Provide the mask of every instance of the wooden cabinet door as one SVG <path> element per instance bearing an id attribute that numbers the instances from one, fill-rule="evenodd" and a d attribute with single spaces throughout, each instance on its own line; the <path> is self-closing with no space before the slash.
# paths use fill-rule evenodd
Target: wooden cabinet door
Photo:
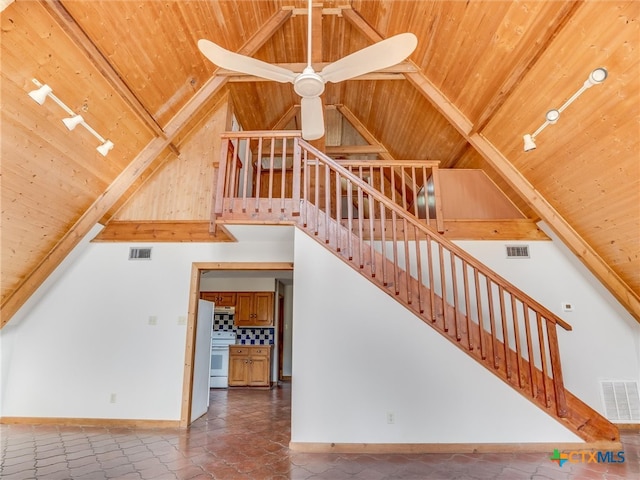
<path id="1" fill-rule="evenodd" d="M 256 292 L 254 295 L 254 311 L 253 324 L 259 326 L 269 326 L 273 324 L 273 298 L 274 294 L 271 292 Z"/>
<path id="2" fill-rule="evenodd" d="M 248 386 L 269 386 L 270 382 L 270 347 L 264 346 L 266 347 L 251 347 L 249 356 Z"/>
<path id="3" fill-rule="evenodd" d="M 234 320 L 234 324 L 244 326 L 247 325 L 252 325 L 253 317 L 253 293 L 249 292 L 238 292 L 236 298 L 236 310 Z"/>
<path id="4" fill-rule="evenodd" d="M 228 382 L 229 386 L 245 386 L 248 384 L 249 372 L 249 357 L 247 348 L 230 347 Z"/>
<path id="5" fill-rule="evenodd" d="M 224 307 L 234 307 L 236 304 L 236 292 L 200 292 L 200 298 L 204 300 L 210 301 L 215 303 L 215 306 Z"/>
<path id="6" fill-rule="evenodd" d="M 225 307 L 236 307 L 236 292 L 217 292 L 217 296 L 215 302 L 216 306 Z"/>

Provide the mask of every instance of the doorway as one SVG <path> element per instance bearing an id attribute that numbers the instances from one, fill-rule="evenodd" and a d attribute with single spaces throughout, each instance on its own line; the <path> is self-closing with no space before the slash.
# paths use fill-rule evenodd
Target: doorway
<path id="1" fill-rule="evenodd" d="M 194 378 L 195 345 L 196 337 L 198 301 L 201 288 L 201 281 L 203 272 L 211 271 L 219 273 L 226 272 L 231 276 L 240 276 L 249 274 L 253 272 L 259 272 L 263 275 L 267 272 L 274 272 L 274 278 L 292 279 L 293 264 L 289 262 L 275 263 L 231 262 L 197 262 L 192 264 L 190 287 L 189 308 L 187 323 L 187 336 L 185 348 L 185 354 L 182 401 L 180 426 L 186 428 L 190 423 L 192 404 L 193 400 L 192 393 Z M 276 318 L 276 324 L 280 330 L 284 330 L 284 323 L 279 323 L 284 313 L 284 302 L 281 309 L 278 295 Z M 280 363 L 274 379 L 279 380 L 281 365 Z M 280 351 L 279 349 L 276 358 L 280 359 Z M 275 335 L 279 342 L 279 332 Z M 279 344 L 278 349 L 282 348 Z"/>

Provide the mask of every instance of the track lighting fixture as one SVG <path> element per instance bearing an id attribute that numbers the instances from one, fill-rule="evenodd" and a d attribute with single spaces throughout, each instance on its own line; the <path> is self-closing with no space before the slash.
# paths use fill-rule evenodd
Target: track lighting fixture
<path id="1" fill-rule="evenodd" d="M 73 130 L 76 126 L 84 122 L 83 116 L 79 115 L 74 115 L 74 116 L 66 118 L 62 120 L 65 125 L 69 130 Z"/>
<path id="2" fill-rule="evenodd" d="M 114 143 L 102 137 L 92 128 L 85 122 L 82 116 L 74 112 L 52 93 L 52 88 L 46 84 L 41 84 L 36 78 L 31 80 L 38 88 L 28 93 L 31 98 L 39 104 L 43 105 L 48 96 L 61 107 L 70 116 L 61 120 L 69 130 L 73 130 L 76 126 L 81 125 L 97 138 L 102 143 L 97 147 L 97 151 L 104 156 L 114 147 Z"/>
<path id="3" fill-rule="evenodd" d="M 593 70 L 581 88 L 575 93 L 558 109 L 552 109 L 547 112 L 545 116 L 545 122 L 532 134 L 526 134 L 523 136 L 524 144 L 524 151 L 527 152 L 535 149 L 536 147 L 535 139 L 546 126 L 556 124 L 562 112 L 572 103 L 587 89 L 593 86 L 601 83 L 607 78 L 608 74 L 607 69 L 600 67 Z"/>

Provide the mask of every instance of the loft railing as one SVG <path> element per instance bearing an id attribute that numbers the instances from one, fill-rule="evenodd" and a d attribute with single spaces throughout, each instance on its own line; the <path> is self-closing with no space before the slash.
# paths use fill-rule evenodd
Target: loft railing
<path id="1" fill-rule="evenodd" d="M 239 132 L 223 134 L 222 151 L 215 192 L 213 220 L 295 223 L 356 268 L 468 353 L 540 405 L 564 417 L 567 411 L 556 326 L 571 330 L 570 326 L 550 311 L 441 235 L 432 227 L 412 214 L 409 206 L 392 198 L 391 190 L 385 195 L 364 179 L 363 171 L 374 166 L 352 165 L 350 169 L 331 159 L 300 138 L 296 132 Z M 406 170 L 393 163 L 394 173 L 381 173 L 387 180 Z M 418 185 L 411 179 L 411 188 Z"/>

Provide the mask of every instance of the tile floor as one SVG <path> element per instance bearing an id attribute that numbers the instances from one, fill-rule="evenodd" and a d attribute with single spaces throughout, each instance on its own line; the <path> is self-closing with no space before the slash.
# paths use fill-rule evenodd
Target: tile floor
<path id="1" fill-rule="evenodd" d="M 149 429 L 0 425 L 1 449 L 0 479 L 7 480 L 43 479 L 48 480 L 91 480 L 114 479 L 120 480 L 211 479 L 317 479 L 337 480 L 348 479 L 371 480 L 412 479 L 536 479 L 640 479 L 640 433 L 627 433 L 622 436 L 626 461 L 620 464 L 594 463 L 566 463 L 561 467 L 551 461 L 550 454 L 419 454 L 403 455 L 343 454 L 308 454 L 292 452 L 288 449 L 290 434 L 290 384 L 269 391 L 211 390 L 211 406 L 207 415 L 197 420 L 188 431 L 170 429 L 154 430 Z"/>

